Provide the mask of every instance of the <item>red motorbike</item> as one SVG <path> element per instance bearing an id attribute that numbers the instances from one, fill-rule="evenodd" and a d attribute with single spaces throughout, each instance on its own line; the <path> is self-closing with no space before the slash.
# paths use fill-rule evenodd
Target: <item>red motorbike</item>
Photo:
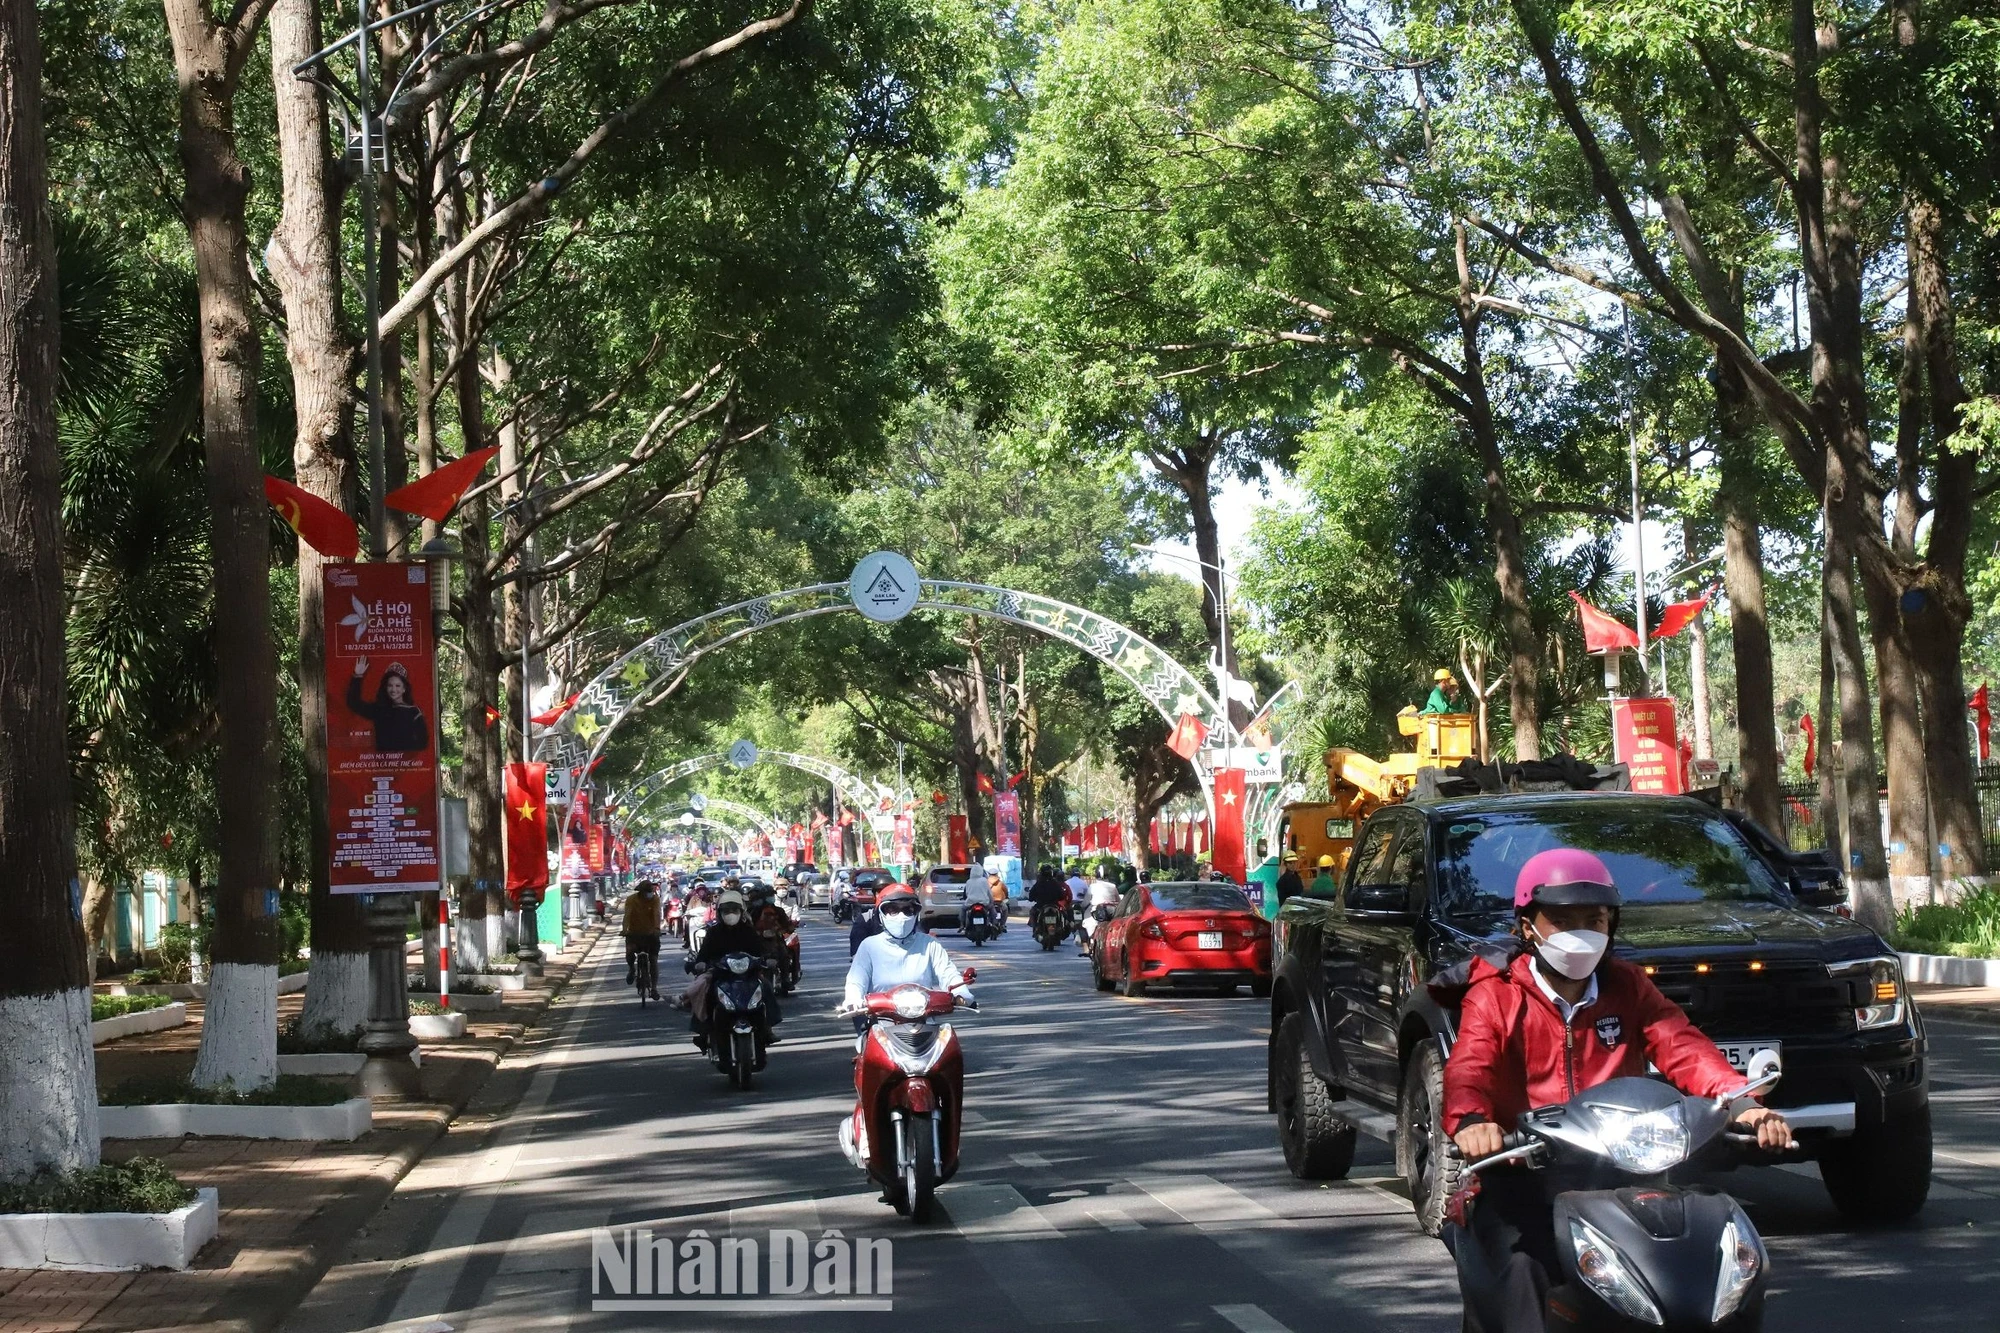
<path id="1" fill-rule="evenodd" d="M 976 1004 L 949 991 L 904 984 L 868 996 L 864 1007 L 842 1012 L 865 1015 L 868 1027 L 855 1067 L 857 1106 L 839 1128 L 843 1154 L 884 1188 L 886 1201 L 918 1223 L 929 1221 L 936 1186 L 951 1179 L 958 1166 L 964 1075 L 962 1051 L 948 1017 L 960 1007 L 977 1011 Z"/>

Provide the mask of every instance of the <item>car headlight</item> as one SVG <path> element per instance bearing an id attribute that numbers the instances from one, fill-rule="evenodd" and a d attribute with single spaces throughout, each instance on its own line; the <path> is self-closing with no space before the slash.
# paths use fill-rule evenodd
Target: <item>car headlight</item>
<path id="1" fill-rule="evenodd" d="M 1571 1240 L 1579 1278 L 1612 1308 L 1628 1317 L 1663 1327 L 1664 1320 L 1654 1300 L 1633 1275 L 1626 1269 L 1613 1246 L 1601 1233 L 1579 1218 L 1571 1217 L 1570 1222 Z"/>
<path id="2" fill-rule="evenodd" d="M 1597 1119 L 1599 1138 L 1612 1158 L 1621 1168 L 1636 1174 L 1653 1175 L 1663 1172 L 1684 1160 L 1689 1150 L 1689 1134 L 1680 1106 L 1642 1112 L 1593 1103 L 1588 1106 Z"/>
<path id="3" fill-rule="evenodd" d="M 905 986 L 897 989 L 893 999 L 894 1009 L 898 1016 L 905 1019 L 914 1019 L 923 1017 L 929 1006 L 929 996 L 922 988 L 914 986 Z"/>
<path id="4" fill-rule="evenodd" d="M 1754 1229 L 1739 1208 L 1734 1218 L 1724 1226 L 1720 1241 L 1720 1262 L 1711 1321 L 1719 1324 L 1736 1313 L 1763 1267 L 1764 1257 L 1761 1243 Z"/>
<path id="5" fill-rule="evenodd" d="M 1892 956 L 1859 960 L 1829 968 L 1834 977 L 1853 978 L 1859 975 L 1865 976 L 1868 984 L 1868 1003 L 1854 1010 L 1857 1031 L 1901 1025 L 1905 1018 L 1905 997 L 1899 960 Z"/>

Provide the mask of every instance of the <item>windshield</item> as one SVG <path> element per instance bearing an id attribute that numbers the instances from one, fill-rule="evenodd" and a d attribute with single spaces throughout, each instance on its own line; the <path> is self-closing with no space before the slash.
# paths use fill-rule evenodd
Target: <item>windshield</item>
<path id="1" fill-rule="evenodd" d="M 885 871 L 857 871 L 852 878 L 852 883 L 856 888 L 873 889 L 893 881 L 893 877 Z"/>
<path id="2" fill-rule="evenodd" d="M 1779 882 L 1723 818 L 1694 811 L 1621 805 L 1608 809 L 1581 802 L 1574 807 L 1483 813 L 1441 825 L 1438 879 L 1443 906 L 1453 914 L 1512 911 L 1514 881 L 1521 866 L 1534 854 L 1555 847 L 1578 847 L 1593 852 L 1607 863 L 1625 906 L 1707 901 L 1785 901 Z"/>
<path id="3" fill-rule="evenodd" d="M 1162 911 L 1249 911 L 1250 904 L 1244 892 L 1230 885 L 1198 884 L 1153 885 L 1149 890 L 1153 904 Z"/>
<path id="4" fill-rule="evenodd" d="M 936 868 L 929 872 L 928 878 L 932 883 L 946 885 L 964 885 L 969 881 L 970 871 L 963 868 Z"/>

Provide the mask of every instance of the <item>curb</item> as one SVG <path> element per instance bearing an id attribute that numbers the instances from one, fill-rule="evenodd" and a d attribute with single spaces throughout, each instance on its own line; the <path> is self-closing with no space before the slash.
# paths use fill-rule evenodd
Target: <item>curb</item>
<path id="1" fill-rule="evenodd" d="M 382 1207 L 399 1184 L 455 1122 L 523 1036 L 559 998 L 605 932 L 599 928 L 585 934 L 577 957 L 554 965 L 568 969 L 559 977 L 545 977 L 546 1001 L 521 1024 L 521 1032 L 503 1036 L 496 1062 L 469 1070 L 450 1091 L 448 1102 L 434 1103 L 425 1111 L 428 1121 L 410 1140 L 378 1162 L 369 1177 L 332 1202 L 285 1250 L 275 1266 L 217 1299 L 201 1322 L 173 1326 L 176 1333 L 269 1333 L 279 1327 L 335 1262 L 344 1247 Z"/>

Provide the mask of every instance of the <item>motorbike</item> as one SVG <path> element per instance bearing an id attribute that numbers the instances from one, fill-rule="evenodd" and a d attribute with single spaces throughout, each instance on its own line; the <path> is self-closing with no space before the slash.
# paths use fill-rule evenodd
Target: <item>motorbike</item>
<path id="1" fill-rule="evenodd" d="M 856 1107 L 840 1125 L 839 1138 L 844 1155 L 884 1188 L 884 1199 L 917 1224 L 931 1219 L 935 1186 L 950 1180 L 958 1168 L 964 1079 L 962 1050 L 948 1018 L 958 1009 L 978 1010 L 971 1000 L 911 983 L 868 995 L 863 1006 L 838 1010 L 839 1016 L 865 1015 L 869 1024 L 855 1065 Z"/>
<path id="2" fill-rule="evenodd" d="M 1101 904 L 1084 912 L 1077 927 L 1080 950 L 1083 954 L 1088 955 L 1099 927 L 1115 915 L 1115 909 L 1112 905 Z"/>
<path id="3" fill-rule="evenodd" d="M 685 938 L 684 920 L 686 904 L 683 899 L 677 896 L 670 896 L 667 901 L 664 930 L 668 934 Z"/>
<path id="4" fill-rule="evenodd" d="M 748 1091 L 752 1085 L 754 1073 L 764 1068 L 774 1005 L 765 988 L 767 961 L 747 953 L 726 954 L 713 972 L 706 1034 L 706 1055 L 718 1070 L 728 1075 L 737 1088 Z"/>
<path id="5" fill-rule="evenodd" d="M 1071 934 L 1072 926 L 1069 910 L 1059 903 L 1044 903 L 1036 906 L 1031 915 L 1030 923 L 1032 936 L 1044 951 L 1051 951 Z"/>
<path id="6" fill-rule="evenodd" d="M 832 919 L 840 924 L 850 924 L 854 917 L 871 909 L 875 905 L 876 894 L 873 889 L 852 887 L 835 901 L 832 908 Z"/>
<path id="7" fill-rule="evenodd" d="M 964 910 L 961 928 L 962 935 L 977 947 L 982 947 L 988 940 L 998 935 L 998 929 L 993 920 L 994 910 L 992 904 L 975 900 L 967 904 Z"/>
<path id="8" fill-rule="evenodd" d="M 689 954 L 698 954 L 708 930 L 715 920 L 716 912 L 712 905 L 697 906 L 684 920 L 686 947 Z"/>
<path id="9" fill-rule="evenodd" d="M 1639 1076 L 1616 1079 L 1585 1089 L 1568 1103 L 1526 1111 L 1500 1151 L 1465 1168 L 1475 1175 L 1512 1160 L 1552 1173 L 1565 1187 L 1553 1197 L 1553 1221 L 1561 1272 L 1547 1299 L 1547 1326 L 1551 1333 L 1604 1333 L 1663 1328 L 1688 1331 L 1760 1329 L 1770 1261 L 1760 1236 L 1740 1205 L 1729 1195 L 1705 1186 L 1680 1186 L 1672 1180 L 1679 1167 L 1725 1167 L 1761 1154 L 1754 1136 L 1730 1131 L 1736 1100 L 1775 1084 L 1780 1074 L 1774 1069 L 1754 1077 L 1741 1091 L 1711 1099 L 1686 1096 L 1663 1082 Z M 1498 1316 L 1485 1306 L 1497 1294 L 1497 1276 L 1486 1269 L 1478 1247 L 1467 1242 L 1456 1256 L 1469 1301 L 1485 1326 L 1498 1326 Z"/>

